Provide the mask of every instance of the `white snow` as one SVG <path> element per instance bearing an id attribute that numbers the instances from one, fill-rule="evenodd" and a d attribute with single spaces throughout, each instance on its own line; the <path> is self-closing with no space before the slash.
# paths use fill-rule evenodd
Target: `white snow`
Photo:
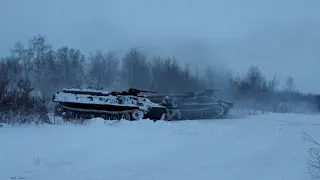
<path id="1" fill-rule="evenodd" d="M 112 92 L 109 91 L 103 90 L 101 90 L 88 89 L 82 88 L 84 89 L 72 88 L 64 88 L 63 91 L 72 92 L 77 92 L 92 93 L 100 93 L 106 95 L 107 95 Z"/>
<path id="2" fill-rule="evenodd" d="M 33 180 L 105 180 L 109 179 L 126 180 L 227 180 L 294 180 L 309 179 L 306 166 L 307 150 L 307 144 L 303 140 L 301 134 L 303 130 L 314 138 L 320 140 L 320 116 L 289 114 L 267 114 L 233 119 L 170 122 L 143 120 L 134 122 L 122 121 L 118 123 L 110 121 L 106 124 L 100 119 L 93 119 L 88 126 L 76 125 L 49 125 L 37 127 L 30 126 L 18 127 L 5 126 L 0 129 L 0 180 L 23 178 Z"/>
<path id="3" fill-rule="evenodd" d="M 99 96 L 84 94 L 77 94 L 60 92 L 56 94 L 53 101 L 56 102 L 69 102 L 74 103 L 89 104 L 110 105 L 125 106 L 138 107 L 145 110 L 151 107 L 162 107 L 162 106 L 156 103 L 151 102 L 149 99 L 143 97 L 127 96 L 120 96 L 122 95 L 116 96 L 109 95 L 103 96 Z M 123 99 L 125 103 L 121 104 L 117 102 L 119 97 Z M 137 105 L 139 103 L 138 102 L 144 105 L 141 106 Z"/>

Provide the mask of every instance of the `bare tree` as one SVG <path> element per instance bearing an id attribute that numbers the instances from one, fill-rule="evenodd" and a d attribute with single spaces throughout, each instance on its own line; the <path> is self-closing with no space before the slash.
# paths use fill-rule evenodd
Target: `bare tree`
<path id="1" fill-rule="evenodd" d="M 46 94 L 52 92 L 53 88 L 55 88 L 55 81 L 57 81 L 59 73 L 57 72 L 55 52 L 52 48 L 52 46 L 47 43 L 45 37 L 38 35 L 29 40 L 29 45 L 28 49 L 24 53 L 24 61 L 23 66 L 26 72 L 27 76 L 29 76 L 29 71 L 33 72 L 32 73 L 32 77 L 29 77 L 38 90 Z M 28 65 L 28 63 L 32 63 L 32 66 Z"/>
<path id="2" fill-rule="evenodd" d="M 71 48 L 65 47 L 63 47 L 58 49 L 56 53 L 57 61 L 57 66 L 59 70 L 59 75 L 62 80 L 62 82 L 60 81 L 61 86 L 68 87 L 77 88 L 81 87 L 84 82 L 84 66 L 85 56 L 80 52 L 82 51 Z"/>
<path id="3" fill-rule="evenodd" d="M 151 88 L 150 81 L 150 71 L 146 57 L 143 53 L 134 48 L 132 48 L 125 56 L 122 60 L 122 71 L 121 76 L 123 80 L 127 85 L 127 86 L 135 88 L 149 89 Z"/>
<path id="4" fill-rule="evenodd" d="M 212 66 L 208 65 L 207 65 L 205 70 L 204 77 L 205 84 L 206 88 L 214 88 L 215 84 L 214 82 L 215 74 Z"/>
<path id="5" fill-rule="evenodd" d="M 161 58 L 160 56 L 156 56 L 158 57 L 153 57 L 150 62 L 151 64 L 151 70 L 150 74 L 151 80 L 151 88 L 149 88 L 153 91 L 164 92 L 166 92 L 167 89 L 166 84 L 164 68 L 164 62 Z"/>
<path id="6" fill-rule="evenodd" d="M 309 156 L 307 160 L 307 167 L 313 179 L 320 179 L 320 144 L 314 139 L 306 133 L 304 132 L 302 132 L 303 139 L 309 144 L 308 152 Z"/>
<path id="7" fill-rule="evenodd" d="M 109 88 L 115 81 L 118 75 L 119 67 L 119 61 L 113 52 L 108 52 L 107 54 L 103 54 L 101 51 L 97 51 L 93 54 L 91 52 L 88 58 L 90 66 L 88 72 L 90 84 L 90 86 L 96 86 L 98 81 L 99 81 L 99 87 L 104 88 Z"/>
<path id="8" fill-rule="evenodd" d="M 264 76 L 262 74 L 260 70 L 257 66 L 253 66 L 251 67 L 250 67 L 247 73 L 246 78 L 249 86 L 252 90 L 259 91 L 264 89 L 265 87 L 266 89 L 266 80 Z"/>
<path id="9" fill-rule="evenodd" d="M 8 75 L 8 70 L 7 66 L 5 62 L 2 61 L 4 61 L 3 58 L 0 62 L 0 101 L 1 105 L 2 105 L 3 100 L 8 89 L 10 81 Z"/>
<path id="10" fill-rule="evenodd" d="M 286 84 L 285 91 L 292 92 L 295 90 L 295 85 L 294 80 L 291 76 L 287 77 L 286 82 Z"/>
<path id="11" fill-rule="evenodd" d="M 274 75 L 272 79 L 268 81 L 268 90 L 271 92 L 276 92 L 278 90 L 278 86 L 280 85 L 279 79 L 275 76 Z"/>

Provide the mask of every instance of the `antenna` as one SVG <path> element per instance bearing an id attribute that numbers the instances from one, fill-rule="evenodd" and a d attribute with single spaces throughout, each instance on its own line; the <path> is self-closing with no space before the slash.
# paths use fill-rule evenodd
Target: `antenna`
<path id="1" fill-rule="evenodd" d="M 100 73 L 97 84 L 97 88 L 95 89 L 99 90 L 99 86 L 101 77 L 101 75 Z"/>

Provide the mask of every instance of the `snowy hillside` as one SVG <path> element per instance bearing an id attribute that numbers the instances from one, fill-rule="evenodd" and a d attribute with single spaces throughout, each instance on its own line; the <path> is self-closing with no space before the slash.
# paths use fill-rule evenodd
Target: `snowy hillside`
<path id="1" fill-rule="evenodd" d="M 233 119 L 172 122 L 159 121 L 155 123 L 147 120 L 133 122 L 123 121 L 117 123 L 108 121 L 106 125 L 101 119 L 96 119 L 86 126 L 64 125 L 33 127 L 17 127 L 5 126 L 0 129 L 1 148 L 0 175 L 1 180 L 19 179 L 36 180 L 105 180 L 109 179 L 126 180 L 201 180 L 258 180 L 298 180 L 310 178 L 306 167 L 307 145 L 303 140 L 301 134 L 303 130 L 316 139 L 320 139 L 320 116 L 313 116 L 289 114 L 269 114 Z"/>

